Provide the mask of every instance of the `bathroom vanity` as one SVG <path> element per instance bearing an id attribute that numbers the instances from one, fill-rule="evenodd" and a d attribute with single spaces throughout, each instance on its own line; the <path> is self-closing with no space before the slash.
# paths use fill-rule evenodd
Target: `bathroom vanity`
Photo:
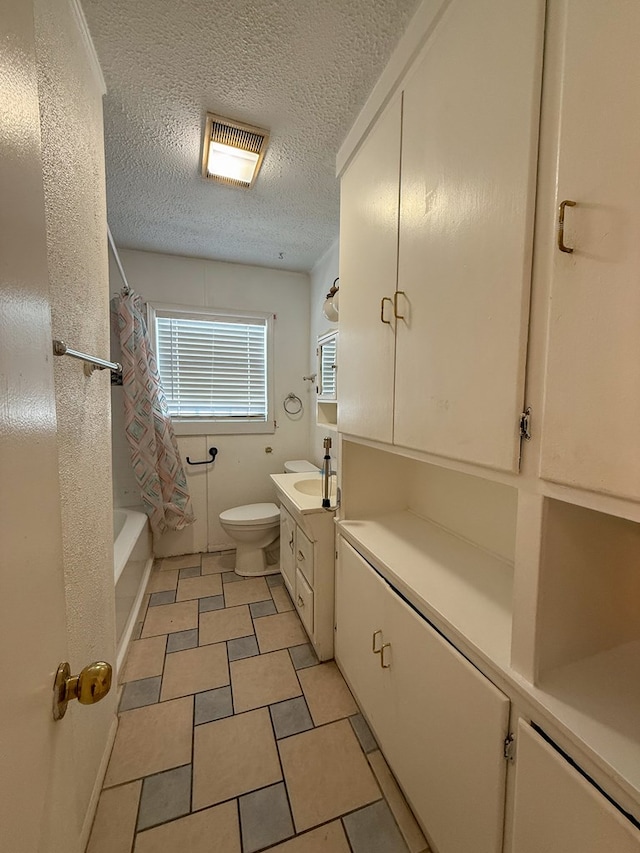
<path id="1" fill-rule="evenodd" d="M 334 511 L 322 508 L 322 479 L 320 475 L 305 473 L 270 474 L 276 487 L 280 504 L 280 566 L 284 581 L 315 651 L 321 661 L 333 658 L 334 651 L 334 566 L 335 560 Z"/>

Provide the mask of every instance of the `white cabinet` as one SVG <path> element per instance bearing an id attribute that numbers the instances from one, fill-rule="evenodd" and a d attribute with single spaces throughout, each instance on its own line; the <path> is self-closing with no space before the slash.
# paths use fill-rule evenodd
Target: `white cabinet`
<path id="1" fill-rule="evenodd" d="M 520 720 L 518 731 L 514 812 L 514 829 L 511 853 L 615 853 L 638 853 L 640 849 L 640 830 L 626 817 L 557 751 L 528 725 Z"/>
<path id="2" fill-rule="evenodd" d="M 544 5 L 543 0 L 452 0 L 430 38 L 422 59 L 405 80 L 401 119 L 399 97 L 387 109 L 346 170 L 342 183 L 341 248 L 341 384 L 339 428 L 344 432 L 504 470 L 517 470 L 519 455 L 518 418 L 523 406 Z M 398 158 L 400 127 L 402 131 L 401 171 Z"/>
<path id="3" fill-rule="evenodd" d="M 280 511 L 280 568 L 286 585 L 291 595 L 295 595 L 295 570 L 296 526 L 295 522 L 287 510 L 281 506 Z"/>
<path id="4" fill-rule="evenodd" d="M 551 105 L 547 119 L 549 156 L 557 164 L 555 180 L 550 180 L 545 203 L 547 227 L 540 237 L 550 247 L 549 270 L 551 289 L 540 476 L 556 482 L 640 500 L 640 456 L 637 425 L 640 420 L 640 336 L 638 332 L 640 293 L 637 280 L 640 263 L 640 205 L 637 198 L 640 181 L 640 115 L 636 85 L 640 75 L 638 36 L 640 32 L 640 5 L 630 0 L 610 4 L 589 0 L 554 0 L 550 4 L 550 23 L 547 54 Z M 564 241 L 574 252 L 559 252 L 553 229 L 558 204 L 567 198 L 577 204 L 566 208 Z"/>
<path id="5" fill-rule="evenodd" d="M 506 764 L 503 753 L 509 715 L 510 701 L 421 617 L 417 615 L 347 542 L 340 537 L 337 581 L 336 658 L 379 739 L 380 746 L 421 823 L 439 853 L 500 853 L 502 846 Z"/>

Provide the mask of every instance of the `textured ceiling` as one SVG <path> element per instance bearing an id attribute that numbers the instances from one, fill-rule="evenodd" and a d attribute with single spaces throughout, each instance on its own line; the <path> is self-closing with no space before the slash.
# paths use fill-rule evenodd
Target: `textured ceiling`
<path id="1" fill-rule="evenodd" d="M 309 270 L 338 234 L 339 194 L 335 171 L 335 154 L 386 63 L 417 4 L 414 0 L 141 0 L 81 0 L 108 87 L 105 103 L 105 134 L 109 221 L 117 246 L 298 270 Z M 202 136 L 206 110 L 270 129 L 271 139 L 260 175 L 252 191 L 206 182 L 200 175 Z"/>

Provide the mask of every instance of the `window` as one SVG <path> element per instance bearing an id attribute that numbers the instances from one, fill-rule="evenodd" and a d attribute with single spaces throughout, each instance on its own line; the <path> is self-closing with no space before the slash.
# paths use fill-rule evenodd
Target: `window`
<path id="1" fill-rule="evenodd" d="M 256 314 L 238 315 L 228 312 L 155 306 L 150 312 L 150 323 L 155 333 L 155 347 L 159 370 L 169 410 L 178 433 L 197 434 L 216 432 L 273 432 L 270 380 L 270 344 L 272 315 Z"/>

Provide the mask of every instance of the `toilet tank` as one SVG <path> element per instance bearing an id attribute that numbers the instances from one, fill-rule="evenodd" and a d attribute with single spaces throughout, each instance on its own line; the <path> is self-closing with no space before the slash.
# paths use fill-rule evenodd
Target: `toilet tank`
<path id="1" fill-rule="evenodd" d="M 306 460 L 292 460 L 290 461 L 285 461 L 284 466 L 284 471 L 287 473 L 303 473 L 308 472 L 319 473 L 319 469 L 317 466 Z"/>

